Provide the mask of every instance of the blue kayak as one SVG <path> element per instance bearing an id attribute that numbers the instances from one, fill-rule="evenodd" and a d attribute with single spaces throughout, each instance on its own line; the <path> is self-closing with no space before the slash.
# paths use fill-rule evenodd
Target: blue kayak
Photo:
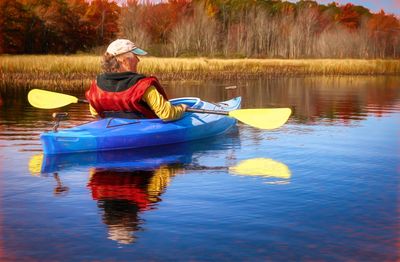
<path id="1" fill-rule="evenodd" d="M 236 120 L 227 116 L 204 113 L 192 113 L 186 112 L 183 118 L 176 121 L 164 122 L 159 119 L 136 119 L 114 118 L 106 118 L 71 128 L 55 132 L 51 131 L 42 133 L 40 137 L 43 145 L 43 150 L 45 155 L 84 152 L 115 150 L 146 147 L 178 143 L 195 140 L 218 135 L 223 133 L 236 124 Z M 173 104 L 187 104 L 190 108 L 224 111 L 230 111 L 240 108 L 241 98 L 239 97 L 227 101 L 216 103 L 212 103 L 200 100 L 199 98 L 180 98 L 169 100 Z"/>

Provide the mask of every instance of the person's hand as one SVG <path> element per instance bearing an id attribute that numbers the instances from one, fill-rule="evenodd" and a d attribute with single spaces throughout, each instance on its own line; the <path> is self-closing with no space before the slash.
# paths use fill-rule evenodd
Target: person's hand
<path id="1" fill-rule="evenodd" d="M 179 105 L 182 107 L 185 112 L 188 107 L 188 105 L 184 104 Z"/>

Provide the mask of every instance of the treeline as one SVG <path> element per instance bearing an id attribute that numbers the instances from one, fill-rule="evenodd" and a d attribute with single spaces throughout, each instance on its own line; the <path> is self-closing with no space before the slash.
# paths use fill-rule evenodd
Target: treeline
<path id="1" fill-rule="evenodd" d="M 102 0 L 85 1 L 81 0 L 0 0 L 0 53 L 74 53 L 78 51 L 91 51 L 97 47 L 104 46 L 117 37 L 123 37 L 131 39 L 140 46 L 159 56 L 255 57 L 278 58 L 400 58 L 400 20 L 393 15 L 384 12 L 372 13 L 367 8 L 350 4 L 340 5 L 333 3 L 324 6 L 314 1 L 285 2 L 278 0 L 171 0 L 156 4 L 135 0 L 128 0 L 121 6 L 112 1 Z"/>
<path id="2" fill-rule="evenodd" d="M 85 51 L 108 42 L 116 36 L 119 31 L 117 22 L 120 16 L 121 8 L 114 2 L 109 2 L 106 0 L 97 0 L 90 3 L 84 0 L 0 0 L 0 53 L 23 53 L 27 54 L 64 53 L 68 54 L 76 52 L 80 50 Z"/>

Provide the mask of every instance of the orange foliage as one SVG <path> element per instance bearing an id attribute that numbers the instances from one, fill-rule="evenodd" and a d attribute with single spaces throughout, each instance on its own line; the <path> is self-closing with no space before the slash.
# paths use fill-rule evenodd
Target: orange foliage
<path id="1" fill-rule="evenodd" d="M 187 12 L 189 12 L 190 1 L 186 0 L 170 0 L 166 3 L 162 3 L 154 5 L 146 5 L 145 8 L 143 18 L 143 24 L 146 31 L 150 34 L 153 41 L 155 42 L 164 43 L 168 41 L 168 37 L 170 33 L 174 27 Z"/>
<path id="2" fill-rule="evenodd" d="M 109 43 L 116 35 L 118 32 L 118 23 L 117 23 L 120 12 L 120 8 L 114 1 L 110 2 L 107 0 L 93 0 L 90 5 L 85 16 L 91 26 L 91 29 L 96 32 L 96 44 L 101 45 Z"/>
<path id="3" fill-rule="evenodd" d="M 393 34 L 398 36 L 400 33 L 400 23 L 398 19 L 393 15 L 387 15 L 382 9 L 379 13 L 372 15 L 371 19 L 369 20 L 368 25 L 369 30 L 372 35 L 385 33 L 386 34 Z"/>
<path id="4" fill-rule="evenodd" d="M 380 57 L 391 54 L 394 56 L 398 55 L 400 50 L 398 48 L 400 45 L 400 21 L 392 15 L 386 15 L 383 10 L 379 14 L 374 14 L 368 22 L 368 30 L 369 36 L 372 41 L 376 45 L 374 46 L 380 49 Z"/>

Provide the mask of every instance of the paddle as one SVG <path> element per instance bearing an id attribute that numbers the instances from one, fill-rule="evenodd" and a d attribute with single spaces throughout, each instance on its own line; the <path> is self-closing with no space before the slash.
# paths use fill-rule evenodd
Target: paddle
<path id="1" fill-rule="evenodd" d="M 58 108 L 74 103 L 82 102 L 83 103 L 88 103 L 88 101 L 87 100 L 77 99 L 79 98 L 73 96 L 45 90 L 36 89 L 32 89 L 28 94 L 28 100 L 31 105 L 38 108 L 45 109 L 51 109 Z"/>
<path id="2" fill-rule="evenodd" d="M 212 110 L 190 108 L 186 108 L 186 112 L 200 113 L 224 115 L 234 118 L 248 125 L 262 129 L 273 129 L 278 128 L 285 124 L 291 114 L 291 108 L 273 108 L 251 109 L 239 109 L 230 111 Z M 83 103 L 88 103 L 88 100 L 83 100 L 73 96 L 39 89 L 32 89 L 28 94 L 28 100 L 31 105 L 38 108 L 47 109 L 52 109 L 62 107 L 74 103 L 82 102 Z"/>

